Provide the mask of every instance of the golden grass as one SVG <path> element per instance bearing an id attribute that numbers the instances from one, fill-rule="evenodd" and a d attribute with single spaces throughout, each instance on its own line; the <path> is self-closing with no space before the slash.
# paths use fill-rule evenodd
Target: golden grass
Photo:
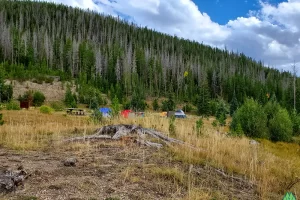
<path id="1" fill-rule="evenodd" d="M 62 137 L 73 133 L 76 134 L 86 134 L 92 129 L 94 130 L 95 126 L 88 123 L 87 118 L 83 117 L 79 117 L 67 116 L 61 113 L 55 113 L 51 115 L 47 114 L 43 114 L 38 111 L 40 110 L 21 110 L 19 111 L 2 111 L 5 124 L 0 127 L 0 145 L 10 148 L 14 149 L 25 150 L 31 150 L 45 148 L 49 146 L 50 142 L 54 140 L 58 140 Z"/>
<path id="2" fill-rule="evenodd" d="M 277 143 L 261 140 L 261 145 L 256 146 L 249 144 L 249 139 L 245 138 L 234 138 L 228 137 L 223 133 L 228 131 L 228 127 L 220 128 L 214 128 L 211 124 L 214 119 L 203 119 L 204 125 L 201 137 L 197 137 L 195 129 L 196 116 L 188 119 L 177 119 L 175 123 L 176 127 L 176 137 L 196 147 L 197 150 L 188 146 L 175 146 L 168 148 L 175 156 L 171 159 L 176 159 L 191 164 L 207 164 L 223 170 L 229 173 L 237 173 L 246 177 L 258 185 L 258 191 L 261 199 L 270 199 L 270 194 L 279 195 L 283 195 L 286 191 L 286 187 L 300 176 L 300 152 L 298 144 Z M 87 117 L 66 116 L 61 112 L 53 113 L 52 115 L 42 114 L 37 110 L 22 110 L 20 111 L 2 111 L 5 125 L 0 127 L 0 145 L 9 148 L 23 150 L 40 149 L 47 148 L 54 141 L 58 141 L 65 137 L 69 137 L 73 134 L 82 135 L 88 134 L 100 126 L 89 122 Z M 105 121 L 102 125 L 123 123 L 130 124 L 136 124 L 144 127 L 156 129 L 168 134 L 169 123 L 168 119 L 159 117 L 159 113 L 147 113 L 145 118 L 135 118 L 129 119 L 119 118 Z M 210 194 L 198 189 L 192 189 L 191 196 L 201 193 L 203 198 L 211 196 Z M 289 190 L 300 195 L 299 189 L 297 185 Z M 73 149 L 87 148 L 80 145 L 74 145 Z M 169 175 L 175 176 L 178 172 L 170 171 Z M 180 176 L 175 179 L 180 182 Z M 124 179 L 127 179 L 126 174 L 124 174 Z"/>
<path id="3" fill-rule="evenodd" d="M 198 150 L 185 146 L 174 146 L 169 149 L 174 153 L 174 158 L 192 164 L 207 164 L 223 170 L 229 173 L 235 173 L 243 175 L 258 185 L 258 189 L 261 199 L 270 199 L 277 195 L 283 195 L 287 189 L 297 194 L 300 194 L 298 187 L 291 188 L 287 188 L 288 185 L 297 179 L 300 175 L 300 169 L 299 144 L 276 143 L 263 141 L 261 145 L 251 145 L 248 138 L 235 138 L 229 137 L 222 133 L 228 131 L 228 127 L 220 128 L 214 128 L 211 124 L 213 119 L 204 119 L 203 136 L 197 137 L 195 130 L 195 123 L 198 118 L 193 118 L 176 120 L 176 129 L 177 137 L 198 148 Z M 126 123 L 139 124 L 145 127 L 154 128 L 166 133 L 168 133 L 168 119 L 158 117 L 154 115 L 150 115 L 150 117 L 130 119 L 121 119 L 110 122 L 113 123 Z M 278 147 L 278 152 L 274 151 Z"/>

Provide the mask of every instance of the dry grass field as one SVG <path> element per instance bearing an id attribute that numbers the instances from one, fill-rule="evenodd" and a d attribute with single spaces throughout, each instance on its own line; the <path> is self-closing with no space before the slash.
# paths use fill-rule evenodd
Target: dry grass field
<path id="1" fill-rule="evenodd" d="M 300 197 L 300 148 L 299 144 L 277 143 L 261 140 L 259 145 L 250 144 L 247 138 L 235 138 L 227 136 L 228 127 L 214 128 L 211 124 L 214 119 L 203 119 L 204 123 L 201 136 L 197 136 L 195 128 L 197 117 L 191 117 L 187 119 L 177 119 L 175 123 L 176 131 L 175 137 L 188 143 L 190 145 L 169 145 L 160 150 L 143 147 L 124 141 L 117 142 L 105 141 L 66 144 L 61 142 L 66 138 L 91 134 L 101 126 L 111 124 L 134 124 L 158 130 L 168 135 L 169 129 L 169 120 L 154 113 L 146 113 L 146 117 L 129 119 L 119 118 L 104 121 L 100 124 L 94 124 L 86 117 L 67 116 L 62 112 L 56 112 L 52 114 L 42 114 L 36 109 L 31 110 L 11 111 L 2 111 L 5 124 L 0 127 L 0 163 L 1 168 L 13 167 L 21 164 L 33 174 L 25 183 L 25 187 L 12 194 L 6 194 L 2 199 L 145 199 L 281 199 L 286 191 L 291 191 Z M 67 157 L 78 157 L 79 163 L 75 168 L 67 168 L 61 165 L 60 161 Z"/>

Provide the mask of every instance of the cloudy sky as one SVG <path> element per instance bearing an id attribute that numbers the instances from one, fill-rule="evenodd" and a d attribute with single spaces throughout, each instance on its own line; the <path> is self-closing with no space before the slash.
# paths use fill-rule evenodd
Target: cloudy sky
<path id="1" fill-rule="evenodd" d="M 227 0 L 47 0 L 49 1 L 87 9 L 88 8 L 99 12 L 116 16 L 120 16 L 141 26 L 146 26 L 158 31 L 200 42 L 221 48 L 225 47 L 230 50 L 241 52 L 257 60 L 262 60 L 266 65 L 280 69 L 289 70 L 295 60 L 300 72 L 300 0 Z"/>

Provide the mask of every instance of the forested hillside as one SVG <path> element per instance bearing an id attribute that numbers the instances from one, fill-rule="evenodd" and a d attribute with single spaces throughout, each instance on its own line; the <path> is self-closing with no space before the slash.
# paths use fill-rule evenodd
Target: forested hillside
<path id="1" fill-rule="evenodd" d="M 131 96 L 135 92 L 144 93 L 148 96 L 159 97 L 173 94 L 178 101 L 193 101 L 197 96 L 207 90 L 211 99 L 221 97 L 227 101 L 231 101 L 234 90 L 239 102 L 243 102 L 246 97 L 253 97 L 263 103 L 267 101 L 267 94 L 274 95 L 279 103 L 289 109 L 293 108 L 293 102 L 292 75 L 286 72 L 282 73 L 274 69 L 265 68 L 261 62 L 257 62 L 241 54 L 209 47 L 205 45 L 156 32 L 145 28 L 138 27 L 125 21 L 93 12 L 51 3 L 45 3 L 26 1 L 13 1 L 1 0 L 0 5 L 0 62 L 8 78 L 28 79 L 34 77 L 36 73 L 59 75 L 64 79 L 75 78 L 80 84 L 96 88 L 105 93 L 113 91 L 121 98 L 125 96 Z M 300 97 L 296 104 L 300 106 Z"/>

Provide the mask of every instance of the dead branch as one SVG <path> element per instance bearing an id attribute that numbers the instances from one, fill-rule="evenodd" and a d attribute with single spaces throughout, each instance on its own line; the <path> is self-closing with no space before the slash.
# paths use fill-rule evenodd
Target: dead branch
<path id="1" fill-rule="evenodd" d="M 91 141 L 107 139 L 114 140 L 119 140 L 124 137 L 131 136 L 135 136 L 136 138 L 136 142 L 142 145 L 160 148 L 163 146 L 162 144 L 150 142 L 149 140 L 146 140 L 147 136 L 150 137 L 157 139 L 167 144 L 172 143 L 181 144 L 185 144 L 184 142 L 167 136 L 162 133 L 152 129 L 148 129 L 140 127 L 141 126 L 120 124 L 118 125 L 114 125 L 104 126 L 100 128 L 95 131 L 95 134 L 88 136 L 79 137 L 71 138 L 64 141 L 67 142 L 72 142 Z"/>

